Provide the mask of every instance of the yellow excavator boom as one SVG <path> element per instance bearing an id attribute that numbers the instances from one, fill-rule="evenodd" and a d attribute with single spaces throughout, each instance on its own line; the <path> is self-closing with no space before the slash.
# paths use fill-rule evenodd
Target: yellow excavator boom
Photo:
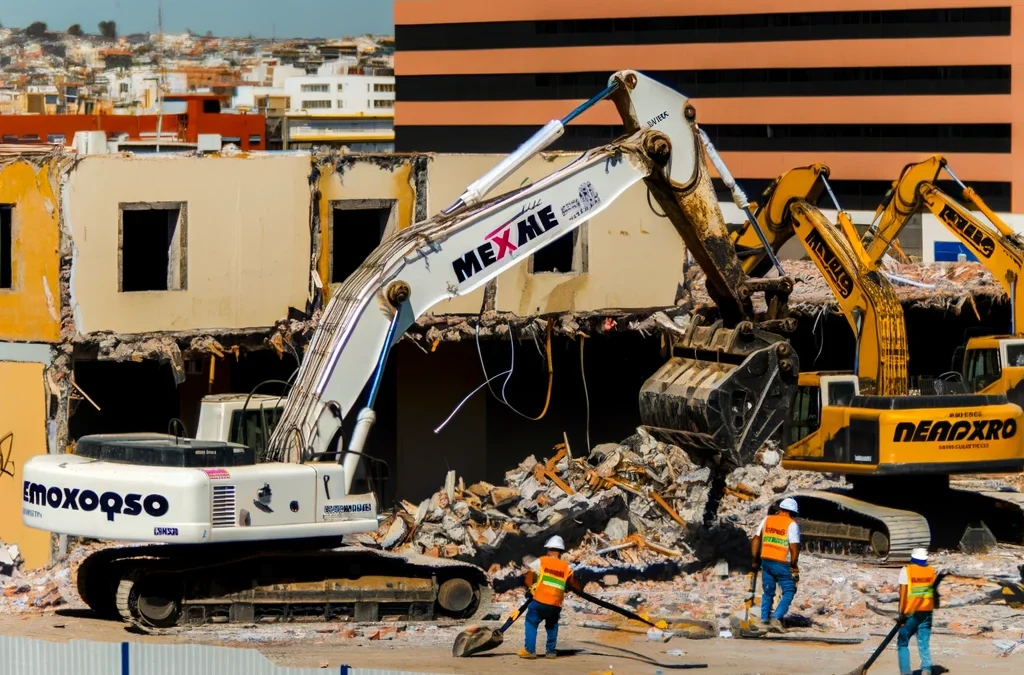
<path id="1" fill-rule="evenodd" d="M 827 186 L 828 166 L 817 164 L 790 170 L 773 181 L 763 193 L 755 215 L 773 250 L 777 252 L 788 239 L 795 235 L 823 276 L 857 340 L 854 371 L 860 378 L 862 392 L 893 396 L 907 394 L 907 343 L 903 311 L 892 285 L 886 277 L 868 266 L 868 257 L 861 244 L 855 228 L 847 213 L 839 211 L 838 226 L 830 222 L 815 205 Z M 767 254 L 751 223 L 746 224 L 733 233 L 733 240 L 745 270 L 752 274 L 767 271 Z"/>

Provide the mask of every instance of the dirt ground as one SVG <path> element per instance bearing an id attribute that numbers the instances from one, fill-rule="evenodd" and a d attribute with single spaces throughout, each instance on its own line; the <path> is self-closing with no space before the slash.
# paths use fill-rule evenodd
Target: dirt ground
<path id="1" fill-rule="evenodd" d="M 882 638 L 868 633 L 862 644 L 832 646 L 815 643 L 777 644 L 763 641 L 720 638 L 697 640 L 674 638 L 666 644 L 647 642 L 644 636 L 588 629 L 573 625 L 561 626 L 559 649 L 584 649 L 608 655 L 576 654 L 553 660 L 539 659 L 527 664 L 514 655 L 522 645 L 523 627 L 519 622 L 507 633 L 505 643 L 495 651 L 462 660 L 451 656 L 450 646 L 460 627 L 410 627 L 385 640 L 371 640 L 364 636 L 380 628 L 355 626 L 356 637 L 347 626 L 318 624 L 262 627 L 244 630 L 240 644 L 238 629 L 202 628 L 187 635 L 165 637 L 139 636 L 126 632 L 121 624 L 89 618 L 87 611 L 66 610 L 42 614 L 0 615 L 0 632 L 7 635 L 62 641 L 77 639 L 105 641 L 189 642 L 255 648 L 279 665 L 301 667 L 372 667 L 441 674 L 486 672 L 496 675 L 517 675 L 527 666 L 532 675 L 560 675 L 577 674 L 654 675 L 678 668 L 678 664 L 707 664 L 700 672 L 740 675 L 843 675 L 864 661 Z M 1008 674 L 1024 672 L 1024 646 L 1002 658 L 991 639 L 932 635 L 933 660 L 949 672 Z M 664 664 L 659 666 L 615 656 L 612 650 L 585 644 L 590 641 L 640 652 Z M 876 673 L 897 673 L 895 641 L 870 670 Z M 912 657 L 916 669 L 920 664 L 912 642 Z M 668 655 L 669 650 L 683 650 L 684 656 Z M 543 649 L 543 628 L 537 648 Z"/>

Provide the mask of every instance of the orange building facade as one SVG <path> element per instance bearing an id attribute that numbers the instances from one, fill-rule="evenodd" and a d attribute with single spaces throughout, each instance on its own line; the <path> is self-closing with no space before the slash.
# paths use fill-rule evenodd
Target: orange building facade
<path id="1" fill-rule="evenodd" d="M 165 103 L 183 102 L 186 112 L 160 115 L 139 115 L 104 114 L 96 115 L 73 114 L 57 115 L 0 115 L 0 143 L 27 144 L 44 143 L 62 143 L 71 145 L 75 132 L 101 130 L 109 137 L 119 134 L 127 134 L 128 141 L 143 141 L 154 138 L 159 127 L 162 134 L 174 134 L 179 142 L 195 144 L 200 134 L 220 134 L 224 143 L 233 143 L 244 151 L 266 149 L 266 117 L 260 114 L 221 113 L 221 96 L 214 94 L 178 94 L 165 97 Z"/>
<path id="2" fill-rule="evenodd" d="M 398 0 L 395 4 L 396 44 L 396 151 L 510 152 L 550 119 L 558 119 L 604 87 L 610 74 L 619 69 L 638 69 L 692 97 L 700 122 L 749 196 L 754 197 L 768 181 L 790 168 L 820 162 L 830 166 L 833 186 L 844 209 L 873 209 L 905 164 L 943 153 L 956 175 L 976 189 L 997 211 L 1024 212 L 1024 67 L 1015 62 L 1024 59 L 1024 0 L 683 0 L 649 0 L 641 4 L 613 0 L 526 0 L 494 4 L 465 0 Z M 575 120 L 552 148 L 579 151 L 608 142 L 622 132 L 612 103 L 603 102 Z"/>

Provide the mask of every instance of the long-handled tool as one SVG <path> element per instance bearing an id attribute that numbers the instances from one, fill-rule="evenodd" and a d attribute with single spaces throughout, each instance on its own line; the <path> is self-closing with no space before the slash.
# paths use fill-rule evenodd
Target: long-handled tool
<path id="1" fill-rule="evenodd" d="M 582 598 L 594 604 L 619 614 L 627 618 L 644 623 L 660 630 L 665 630 L 669 627 L 667 622 L 663 620 L 655 622 L 648 616 L 644 614 L 638 614 L 617 606 L 601 599 L 584 592 L 576 591 L 576 594 Z"/>
<path id="2" fill-rule="evenodd" d="M 503 635 L 512 625 L 527 609 L 531 601 L 530 597 L 517 609 L 511 613 L 502 626 L 494 630 L 485 629 L 475 625 L 470 626 L 458 635 L 453 645 L 452 654 L 456 657 L 466 657 L 477 653 L 493 649 L 503 644 Z"/>
<path id="3" fill-rule="evenodd" d="M 750 616 L 751 609 L 754 603 L 757 584 L 757 571 L 751 573 L 751 582 L 748 594 L 745 600 L 745 614 L 742 620 L 734 616 L 730 621 L 730 626 L 734 634 L 742 638 L 762 637 L 766 632 L 764 628 L 751 621 Z"/>
<path id="4" fill-rule="evenodd" d="M 905 620 L 900 617 L 883 641 L 864 664 L 847 673 L 847 675 L 865 675 L 869 668 L 885 649 L 901 628 Z"/>

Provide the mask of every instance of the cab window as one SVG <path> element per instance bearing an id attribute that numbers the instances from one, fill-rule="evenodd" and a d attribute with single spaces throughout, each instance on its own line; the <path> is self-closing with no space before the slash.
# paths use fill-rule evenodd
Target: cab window
<path id="1" fill-rule="evenodd" d="M 998 349 L 987 349 L 968 350 L 965 361 L 964 378 L 968 385 L 970 391 L 976 392 L 986 387 L 999 379 L 1001 374 Z"/>
<path id="2" fill-rule="evenodd" d="M 856 393 L 855 383 L 851 381 L 837 381 L 829 383 L 828 388 L 828 406 L 849 406 Z"/>
<path id="3" fill-rule="evenodd" d="M 230 429 L 229 442 L 242 444 L 252 449 L 258 463 L 265 461 L 265 456 L 267 443 L 283 412 L 283 407 L 269 407 L 251 406 L 244 411 L 238 409 L 232 413 Z"/>
<path id="4" fill-rule="evenodd" d="M 1024 344 L 1016 343 L 1018 344 L 1010 344 L 1006 346 L 1007 358 L 1007 367 L 1024 367 Z"/>
<path id="5" fill-rule="evenodd" d="M 816 386 L 798 387 L 791 409 L 791 422 L 788 443 L 791 444 L 797 442 L 818 429 L 820 425 L 820 389 Z"/>

